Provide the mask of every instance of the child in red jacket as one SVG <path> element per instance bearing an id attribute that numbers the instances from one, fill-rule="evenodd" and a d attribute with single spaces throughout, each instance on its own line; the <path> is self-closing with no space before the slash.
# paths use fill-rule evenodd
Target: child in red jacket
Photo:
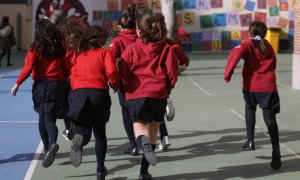
<path id="1" fill-rule="evenodd" d="M 154 165 L 156 164 L 156 156 L 154 152 L 156 145 L 156 141 L 159 124 L 163 121 L 166 109 L 168 95 L 174 87 L 178 76 L 178 60 L 168 44 L 166 43 L 165 38 L 167 32 L 164 20 L 164 18 L 157 19 L 151 15 L 146 14 L 137 19 L 137 31 L 139 38 L 133 43 L 128 46 L 122 54 L 119 64 L 119 68 L 125 94 L 126 103 L 133 121 L 134 130 L 138 147 L 142 149 L 144 153 L 142 159 L 139 179 L 152 179 L 151 175 L 148 171 L 149 164 Z"/>
<path id="2" fill-rule="evenodd" d="M 120 32 L 118 36 L 114 38 L 109 46 L 109 50 L 111 50 L 114 56 L 118 59 L 120 59 L 121 55 L 127 46 L 131 44 L 132 43 L 134 43 L 137 38 L 136 29 L 136 20 L 137 12 L 135 4 L 131 4 L 127 6 L 125 11 L 123 15 L 119 18 L 118 25 Z M 135 138 L 133 130 L 133 123 L 130 117 L 130 115 L 128 109 L 125 104 L 125 98 L 123 94 L 119 91 L 118 92 L 119 102 L 121 106 L 122 110 L 122 115 L 124 127 L 130 143 L 130 147 L 124 151 L 125 154 L 129 154 L 133 156 L 137 156 L 138 154 L 138 149 L 135 140 Z"/>
<path id="3" fill-rule="evenodd" d="M 70 72 L 74 63 L 78 46 L 79 39 L 81 34 L 84 33 L 87 28 L 82 19 L 78 18 L 72 18 L 68 17 L 70 18 L 65 18 L 60 24 L 59 28 L 63 35 L 66 49 L 67 50 L 65 58 L 65 62 L 68 64 L 69 70 Z M 72 140 L 74 136 L 74 126 L 71 120 L 66 117 L 64 117 L 65 130 L 63 130 L 63 137 L 67 140 Z M 66 102 L 67 106 L 69 103 L 67 102 L 71 101 L 71 94 L 70 79 L 68 78 L 66 82 L 66 91 L 67 95 L 66 98 Z"/>
<path id="4" fill-rule="evenodd" d="M 25 60 L 25 64 L 16 82 L 11 91 L 11 94 L 15 96 L 20 86 L 29 76 L 31 74 L 34 81 L 32 92 L 33 97 L 34 109 L 39 115 L 39 130 L 42 141 L 43 142 L 45 155 L 42 164 L 45 168 L 50 166 L 53 162 L 60 146 L 56 142 L 57 140 L 58 130 L 56 126 L 56 122 L 57 118 L 62 118 L 65 112 L 65 80 L 68 76 L 68 69 L 63 60 L 65 55 L 65 50 L 63 46 L 63 39 L 59 30 L 48 20 L 45 19 L 37 21 L 35 28 L 36 30 L 33 43 L 27 53 Z"/>
<path id="5" fill-rule="evenodd" d="M 276 81 L 276 76 L 275 72 L 276 68 L 276 56 L 272 47 L 267 40 L 264 39 L 267 32 L 267 27 L 263 22 L 255 21 L 249 25 L 249 40 L 247 40 L 240 45 L 234 48 L 230 53 L 224 75 L 224 79 L 227 84 L 230 80 L 235 68 L 240 59 L 244 59 L 244 64 L 242 73 L 243 79 L 243 92 L 245 103 L 245 116 L 247 132 L 247 141 L 243 147 L 244 150 L 255 150 L 254 141 L 254 133 L 256 120 L 255 115 L 257 104 L 262 109 L 264 120 L 268 129 L 272 145 L 272 159 L 271 166 L 273 169 L 277 169 L 281 167 L 281 160 L 278 127 L 276 120 L 276 113 L 279 113 L 280 109 L 280 104 Z"/>
<path id="6" fill-rule="evenodd" d="M 75 134 L 72 142 L 73 144 L 71 148 L 70 157 L 71 163 L 76 167 L 80 165 L 82 161 L 82 155 L 83 147 L 89 143 L 91 137 L 92 131 L 95 137 L 95 148 L 97 163 L 97 179 L 105 179 L 108 171 L 104 165 L 107 147 L 106 128 L 106 124 L 109 120 L 110 116 L 111 98 L 109 92 L 109 84 L 115 91 L 119 86 L 119 74 L 117 68 L 115 59 L 110 51 L 104 48 L 103 48 L 108 36 L 108 32 L 103 28 L 99 26 L 90 26 L 79 41 L 78 48 L 79 53 L 76 58 L 71 73 L 72 102 L 70 101 L 69 111 L 68 111 L 66 116 L 71 119 L 72 119 L 75 125 Z"/>

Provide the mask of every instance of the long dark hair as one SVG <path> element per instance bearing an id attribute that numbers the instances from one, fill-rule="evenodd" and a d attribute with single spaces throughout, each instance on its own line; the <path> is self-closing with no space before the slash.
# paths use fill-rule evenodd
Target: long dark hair
<path id="1" fill-rule="evenodd" d="M 9 25 L 9 17 L 7 16 L 3 16 L 2 21 L 0 27 L 0 29 L 2 29 L 8 25 Z"/>
<path id="2" fill-rule="evenodd" d="M 87 29 L 87 27 L 81 19 L 77 18 L 65 18 L 60 24 L 59 28 L 64 36 L 65 44 L 66 49 L 76 51 L 78 47 L 78 42 L 79 44 L 80 37 Z"/>
<path id="3" fill-rule="evenodd" d="M 106 42 L 109 35 L 108 31 L 103 28 L 100 26 L 91 26 L 83 33 L 79 42 L 79 46 L 78 48 L 79 52 L 83 52 L 91 49 L 95 49 L 103 47 Z"/>
<path id="4" fill-rule="evenodd" d="M 60 31 L 58 29 L 55 25 L 48 20 L 46 19 L 41 19 L 43 20 L 38 20 L 35 25 L 35 29 L 36 29 L 34 37 L 34 40 L 30 47 L 31 50 L 36 52 L 38 56 L 42 56 L 46 58 L 47 59 L 60 58 L 64 56 L 66 51 L 63 45 L 63 38 Z"/>
<path id="5" fill-rule="evenodd" d="M 137 12 L 136 5 L 133 3 L 128 5 L 123 13 L 123 15 L 119 18 L 118 22 L 118 26 L 119 25 L 124 29 L 135 29 L 136 27 L 136 20 Z"/>
<path id="6" fill-rule="evenodd" d="M 255 48 L 261 53 L 265 52 L 267 48 L 266 47 L 264 43 L 264 39 L 266 35 L 267 31 L 267 27 L 264 22 L 258 21 L 253 21 L 249 26 L 249 32 L 251 36 L 252 40 L 251 40 L 253 43 Z"/>
<path id="7" fill-rule="evenodd" d="M 144 43 L 151 42 L 156 42 L 166 37 L 167 33 L 166 25 L 164 20 L 164 16 L 158 16 L 156 19 L 154 16 L 147 14 L 143 14 L 137 21 L 137 25 L 140 37 Z"/>

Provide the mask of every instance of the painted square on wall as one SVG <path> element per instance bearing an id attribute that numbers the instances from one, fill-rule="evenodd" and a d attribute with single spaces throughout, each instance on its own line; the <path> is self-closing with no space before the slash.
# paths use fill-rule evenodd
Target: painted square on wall
<path id="1" fill-rule="evenodd" d="M 183 3 L 184 10 L 185 9 L 195 9 L 196 7 L 196 0 L 183 0 L 184 5 Z"/>
<path id="2" fill-rule="evenodd" d="M 108 0 L 108 10 L 111 11 L 117 11 L 118 9 L 118 0 Z"/>
<path id="3" fill-rule="evenodd" d="M 255 6 L 255 2 L 248 0 L 247 0 L 244 8 L 245 9 L 250 11 L 254 11 Z"/>
<path id="4" fill-rule="evenodd" d="M 252 13 L 248 13 L 250 14 L 241 14 L 240 16 L 240 20 L 241 26 L 249 26 L 252 21 Z"/>
<path id="5" fill-rule="evenodd" d="M 268 7 L 269 6 L 276 6 L 277 4 L 277 0 L 267 0 Z"/>
<path id="6" fill-rule="evenodd" d="M 227 41 L 229 40 L 226 41 L 222 41 L 222 50 L 231 50 L 231 41 Z"/>
<path id="7" fill-rule="evenodd" d="M 215 40 L 213 41 L 212 42 L 212 51 L 221 51 L 222 49 L 222 42 L 219 40 Z"/>
<path id="8" fill-rule="evenodd" d="M 203 31 L 202 34 L 202 41 L 211 41 L 212 39 L 212 31 Z"/>
<path id="9" fill-rule="evenodd" d="M 195 42 L 201 42 L 202 38 L 202 33 L 200 32 L 196 32 L 192 34 L 192 41 Z"/>
<path id="10" fill-rule="evenodd" d="M 294 21 L 289 21 L 289 29 L 294 29 Z"/>
<path id="11" fill-rule="evenodd" d="M 143 11 L 149 9 L 150 9 L 149 6 L 148 1 L 146 0 L 134 0 L 135 3 L 138 10 Z"/>
<path id="12" fill-rule="evenodd" d="M 154 10 L 160 10 L 161 8 L 160 0 L 154 0 L 150 1 L 151 5 L 150 3 L 150 8 Z"/>
<path id="13" fill-rule="evenodd" d="M 242 30 L 241 33 L 241 41 L 243 41 L 249 39 L 249 31 L 247 30 Z"/>
<path id="14" fill-rule="evenodd" d="M 267 4 L 266 0 L 257 0 L 257 8 L 260 9 L 266 9 L 267 8 Z"/>
<path id="15" fill-rule="evenodd" d="M 181 15 L 181 25 L 184 26 L 194 26 L 195 24 L 195 17 L 194 12 L 182 12 Z"/>
<path id="16" fill-rule="evenodd" d="M 222 8 L 223 6 L 223 1 L 221 0 L 211 0 L 211 8 Z"/>
<path id="17" fill-rule="evenodd" d="M 277 18 L 273 17 L 269 17 L 271 18 L 267 18 L 267 26 L 275 26 L 277 22 Z"/>
<path id="18" fill-rule="evenodd" d="M 121 0 L 121 7 L 123 11 L 127 6 L 129 4 L 135 3 L 134 2 L 134 0 Z"/>
<path id="19" fill-rule="evenodd" d="M 281 17 L 279 17 L 279 18 L 276 25 L 282 28 L 287 28 L 289 21 L 289 19 Z"/>
<path id="20" fill-rule="evenodd" d="M 244 0 L 233 0 L 233 6 L 232 4 L 233 8 L 232 6 L 233 11 L 243 11 L 244 5 Z"/>
<path id="21" fill-rule="evenodd" d="M 208 10 L 209 8 L 209 3 L 210 5 L 209 0 L 196 0 L 196 9 L 201 10 Z"/>
<path id="22" fill-rule="evenodd" d="M 279 10 L 282 11 L 288 11 L 288 2 L 280 2 L 279 5 Z"/>
<path id="23" fill-rule="evenodd" d="M 123 12 L 121 11 L 113 11 L 112 14 L 112 19 L 113 21 L 117 21 L 123 14 Z"/>
<path id="24" fill-rule="evenodd" d="M 231 42 L 231 49 L 232 49 L 240 45 L 241 41 L 239 40 L 234 40 L 232 41 Z"/>
<path id="25" fill-rule="evenodd" d="M 176 2 L 175 6 L 176 10 L 182 10 L 183 8 L 183 0 L 176 0 Z"/>
<path id="26" fill-rule="evenodd" d="M 261 12 L 255 12 L 254 15 L 254 20 L 257 21 L 261 21 L 265 23 L 266 23 L 267 19 L 267 13 Z"/>
<path id="27" fill-rule="evenodd" d="M 212 33 L 212 38 L 214 41 L 217 40 L 218 40 L 218 41 L 222 39 L 221 33 L 223 33 L 219 30 L 213 30 Z"/>
<path id="28" fill-rule="evenodd" d="M 238 30 L 234 30 L 232 31 L 231 32 L 231 40 L 240 40 L 241 38 L 241 32 Z"/>
<path id="29" fill-rule="evenodd" d="M 203 51 L 211 51 L 212 49 L 212 41 L 202 41 L 200 49 Z"/>
<path id="30" fill-rule="evenodd" d="M 213 26 L 213 16 L 211 15 L 200 15 L 200 24 L 201 28 L 212 28 Z"/>
<path id="31" fill-rule="evenodd" d="M 239 25 L 240 19 L 239 12 L 229 12 L 227 15 L 227 25 L 231 25 L 235 26 Z"/>
<path id="32" fill-rule="evenodd" d="M 226 14 L 225 13 L 222 13 L 218 14 L 213 14 L 214 26 L 226 26 Z"/>
<path id="33" fill-rule="evenodd" d="M 222 41 L 230 41 L 231 39 L 231 32 L 229 31 L 222 31 L 221 33 L 221 37 Z"/>
<path id="34" fill-rule="evenodd" d="M 277 5 L 275 6 L 270 6 L 269 9 L 269 14 L 271 17 L 275 16 L 279 16 L 279 10 Z"/>

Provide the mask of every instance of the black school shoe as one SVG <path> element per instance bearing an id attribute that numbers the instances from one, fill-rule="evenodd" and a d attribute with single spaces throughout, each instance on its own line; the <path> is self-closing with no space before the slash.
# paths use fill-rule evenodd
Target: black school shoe
<path id="1" fill-rule="evenodd" d="M 152 175 L 147 172 L 148 173 L 140 174 L 138 180 L 152 180 Z"/>
<path id="2" fill-rule="evenodd" d="M 75 134 L 75 135 L 72 141 L 73 145 L 71 147 L 70 156 L 70 160 L 73 166 L 76 167 L 80 166 L 80 165 L 82 161 L 82 154 L 83 148 L 82 146 L 83 136 L 79 134 Z"/>
<path id="3" fill-rule="evenodd" d="M 246 151 L 251 151 L 255 150 L 255 145 L 253 141 L 248 141 L 243 145 L 242 149 Z"/>
<path id="4" fill-rule="evenodd" d="M 280 150 L 278 149 L 274 149 L 272 152 L 272 156 L 271 167 L 274 169 L 279 169 L 281 166 L 281 159 Z"/>
<path id="5" fill-rule="evenodd" d="M 134 147 L 136 148 L 133 147 L 128 148 L 130 149 L 124 151 L 124 154 L 128 154 L 132 156 L 138 156 L 138 148 Z"/>
<path id="6" fill-rule="evenodd" d="M 45 169 L 46 168 L 52 165 L 55 159 L 55 157 L 59 148 L 59 145 L 55 143 L 56 144 L 53 144 L 51 145 L 50 150 L 47 151 L 43 160 L 42 165 Z"/>
<path id="7" fill-rule="evenodd" d="M 97 180 L 105 180 L 105 179 L 107 175 L 108 171 L 105 165 L 104 168 L 104 172 L 102 173 L 97 173 Z"/>
<path id="8" fill-rule="evenodd" d="M 157 159 L 155 154 L 151 146 L 151 144 L 149 138 L 147 136 L 143 136 L 142 139 L 142 144 L 144 155 L 147 161 L 153 166 L 157 165 L 156 164 Z"/>

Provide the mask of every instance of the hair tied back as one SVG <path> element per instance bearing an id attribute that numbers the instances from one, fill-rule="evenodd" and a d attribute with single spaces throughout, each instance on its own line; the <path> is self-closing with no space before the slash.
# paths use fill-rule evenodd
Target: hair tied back
<path id="1" fill-rule="evenodd" d="M 253 38 L 252 39 L 256 41 L 260 41 L 262 39 L 261 36 L 257 35 Z"/>

